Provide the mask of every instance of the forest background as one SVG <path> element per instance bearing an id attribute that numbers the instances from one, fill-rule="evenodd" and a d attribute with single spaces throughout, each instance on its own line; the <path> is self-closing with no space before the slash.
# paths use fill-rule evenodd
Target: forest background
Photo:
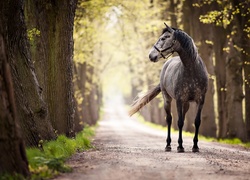
<path id="1" fill-rule="evenodd" d="M 161 33 L 165 22 L 171 26 L 184 30 L 193 38 L 201 56 L 207 67 L 209 75 L 209 86 L 202 114 L 202 124 L 199 133 L 205 136 L 220 138 L 238 138 L 245 142 L 250 140 L 250 40 L 250 0 L 241 1 L 235 0 L 224 1 L 216 0 L 142 0 L 138 1 L 122 0 L 59 0 L 15 1 L 7 0 L 0 3 L 1 12 L 0 21 L 0 104 L 0 152 L 9 156 L 2 156 L 13 159 L 20 164 L 14 166 L 12 161 L 1 158 L 2 165 L 0 170 L 15 171 L 24 174 L 28 174 L 27 161 L 25 157 L 24 147 L 41 147 L 44 140 L 54 140 L 59 134 L 64 134 L 69 137 L 74 137 L 76 133 L 82 130 L 86 124 L 94 125 L 99 118 L 101 108 L 104 104 L 117 99 L 124 99 L 125 103 L 131 104 L 133 100 L 140 92 L 149 90 L 152 85 L 158 84 L 160 71 L 164 61 L 155 64 L 148 60 L 148 52 Z M 158 96 L 152 103 L 140 112 L 145 120 L 166 126 L 162 97 Z M 195 107 L 192 104 L 185 121 L 185 130 L 192 132 Z M 174 126 L 177 130 L 175 109 L 173 107 Z"/>

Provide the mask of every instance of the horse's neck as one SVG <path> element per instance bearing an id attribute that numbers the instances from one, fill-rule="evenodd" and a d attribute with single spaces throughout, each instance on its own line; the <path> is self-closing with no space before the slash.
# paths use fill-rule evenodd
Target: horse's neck
<path id="1" fill-rule="evenodd" d="M 187 67 L 195 65 L 195 63 L 197 63 L 199 55 L 198 57 L 198 53 L 197 50 L 195 46 L 194 46 L 188 51 L 186 50 L 181 48 L 177 53 L 179 54 L 181 60 L 184 65 L 185 66 Z"/>

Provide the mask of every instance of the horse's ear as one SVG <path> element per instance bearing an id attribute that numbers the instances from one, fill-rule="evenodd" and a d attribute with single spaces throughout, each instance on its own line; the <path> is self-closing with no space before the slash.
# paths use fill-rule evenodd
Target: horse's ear
<path id="1" fill-rule="evenodd" d="M 170 27 L 164 22 L 165 25 L 167 29 L 170 33 L 173 33 L 174 30 Z"/>

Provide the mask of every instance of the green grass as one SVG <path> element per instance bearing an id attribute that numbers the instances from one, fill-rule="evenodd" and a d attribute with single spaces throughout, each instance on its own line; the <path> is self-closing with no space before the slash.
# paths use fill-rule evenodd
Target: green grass
<path id="1" fill-rule="evenodd" d="M 234 139 L 218 139 L 217 141 L 221 143 L 229 144 L 234 145 L 240 145 L 247 148 L 250 148 L 250 142 L 245 143 L 241 141 L 241 140 L 237 138 L 232 138 Z"/>
<path id="2" fill-rule="evenodd" d="M 94 134 L 94 127 L 90 127 L 86 126 L 84 130 L 77 134 L 75 138 L 68 138 L 64 135 L 59 135 L 56 140 L 43 143 L 43 150 L 36 148 L 26 148 L 27 157 L 29 162 L 29 167 L 32 174 L 32 179 L 43 179 L 50 178 L 56 175 L 60 172 L 69 172 L 72 170 L 64 164 L 67 158 L 73 155 L 74 153 L 86 150 L 92 148 L 91 142 L 91 138 Z"/>
<path id="3" fill-rule="evenodd" d="M 201 135 L 199 135 L 199 139 L 202 140 L 210 142 L 217 142 L 221 143 L 235 145 L 239 145 L 248 148 L 250 148 L 250 142 L 246 143 L 242 142 L 241 140 L 237 138 L 229 139 L 218 139 L 210 137 L 206 137 Z M 161 125 L 155 124 L 151 122 L 145 121 L 143 117 L 142 116 L 138 116 L 137 118 L 139 121 L 147 126 L 151 127 L 155 129 L 166 131 L 167 131 L 167 127 L 165 127 Z M 194 133 L 188 132 L 183 131 L 183 135 L 185 136 L 192 137 L 194 136 Z M 178 131 L 171 128 L 171 133 L 178 133 Z"/>
<path id="4" fill-rule="evenodd" d="M 26 180 L 26 178 L 20 174 L 16 174 L 12 175 L 14 174 L 11 175 L 7 173 L 1 173 L 0 176 L 0 180 Z"/>

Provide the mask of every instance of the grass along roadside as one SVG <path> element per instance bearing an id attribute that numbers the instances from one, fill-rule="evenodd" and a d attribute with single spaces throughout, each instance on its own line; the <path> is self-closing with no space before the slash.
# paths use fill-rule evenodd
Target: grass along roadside
<path id="1" fill-rule="evenodd" d="M 250 142 L 246 143 L 242 142 L 241 140 L 237 138 L 229 139 L 218 139 L 210 137 L 206 137 L 201 135 L 199 135 L 199 139 L 202 140 L 210 142 L 217 142 L 227 144 L 234 145 L 238 145 L 242 146 L 246 148 L 250 148 Z M 145 124 L 145 125 L 153 128 L 156 129 L 163 131 L 167 131 L 167 127 L 165 127 L 161 125 L 155 124 L 151 122 L 145 121 L 143 117 L 140 115 L 136 117 L 137 120 L 143 124 Z M 186 136 L 193 137 L 194 135 L 194 133 L 190 133 L 190 132 L 183 131 L 183 135 Z M 178 131 L 171 128 L 171 133 L 178 133 Z"/>
<path id="2" fill-rule="evenodd" d="M 65 165 L 65 160 L 75 153 L 79 151 L 83 151 L 92 148 L 91 142 L 90 138 L 94 136 L 94 131 L 95 127 L 86 126 L 83 131 L 78 133 L 75 138 L 68 138 L 64 135 L 59 135 L 56 140 L 43 143 L 43 150 L 36 148 L 26 148 L 27 157 L 29 162 L 29 168 L 32 175 L 31 179 L 43 179 L 50 178 L 56 175 L 60 172 L 70 172 L 71 168 Z"/>

